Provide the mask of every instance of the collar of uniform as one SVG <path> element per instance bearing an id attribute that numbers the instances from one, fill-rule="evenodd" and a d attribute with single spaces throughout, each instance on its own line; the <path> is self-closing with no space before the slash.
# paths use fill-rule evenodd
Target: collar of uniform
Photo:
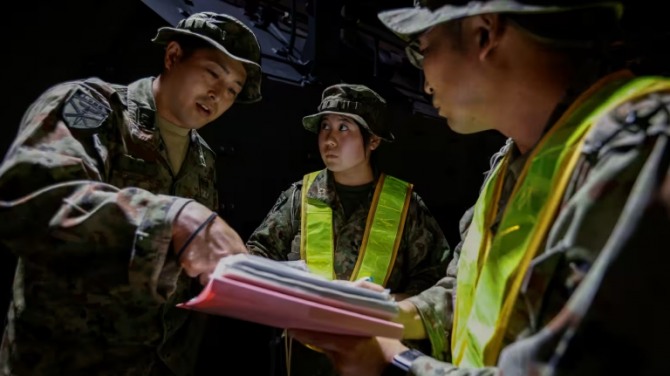
<path id="1" fill-rule="evenodd" d="M 137 124 L 144 128 L 153 130 L 155 126 L 156 107 L 152 89 L 153 77 L 148 77 L 137 80 L 128 86 L 128 106 L 130 115 Z"/>
<path id="2" fill-rule="evenodd" d="M 321 201 L 329 205 L 330 207 L 335 208 L 338 200 L 336 192 L 335 181 L 332 172 L 327 169 L 322 169 L 313 182 L 311 186 L 307 188 L 307 198 Z M 373 184 L 377 183 L 379 176 L 377 169 L 374 169 L 374 179 Z M 371 190 L 370 195 L 371 200 L 374 190 Z"/>
<path id="3" fill-rule="evenodd" d="M 319 173 L 310 187 L 306 187 L 307 191 L 307 199 L 314 199 L 325 203 L 334 208 L 336 197 L 334 186 L 334 179 L 331 172 L 326 169 L 322 169 Z"/>

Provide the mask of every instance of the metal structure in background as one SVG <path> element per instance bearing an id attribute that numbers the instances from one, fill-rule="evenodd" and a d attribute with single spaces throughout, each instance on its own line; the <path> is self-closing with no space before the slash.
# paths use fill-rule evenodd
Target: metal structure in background
<path id="1" fill-rule="evenodd" d="M 253 29 L 259 39 L 263 61 L 263 71 L 266 78 L 300 86 L 314 85 L 323 86 L 341 82 L 356 82 L 368 84 L 381 90 L 382 95 L 406 98 L 410 111 L 429 117 L 438 117 L 423 91 L 423 74 L 410 65 L 405 56 L 403 43 L 381 24 L 377 18 L 378 12 L 389 7 L 406 5 L 402 0 L 375 1 L 371 0 L 141 0 L 170 23 L 175 24 L 181 18 L 195 12 L 206 10 L 228 13 L 236 17 Z"/>

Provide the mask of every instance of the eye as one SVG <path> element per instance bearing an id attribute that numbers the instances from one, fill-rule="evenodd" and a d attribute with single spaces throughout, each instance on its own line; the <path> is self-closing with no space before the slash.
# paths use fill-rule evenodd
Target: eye
<path id="1" fill-rule="evenodd" d="M 339 130 L 341 131 L 345 131 L 349 130 L 349 125 L 345 123 L 340 123 Z"/>
<path id="2" fill-rule="evenodd" d="M 228 92 L 234 97 L 236 97 L 238 94 L 238 92 L 232 88 L 228 88 Z"/>
<path id="3" fill-rule="evenodd" d="M 322 130 L 326 130 L 330 128 L 330 125 L 326 122 L 322 122 L 320 128 Z"/>

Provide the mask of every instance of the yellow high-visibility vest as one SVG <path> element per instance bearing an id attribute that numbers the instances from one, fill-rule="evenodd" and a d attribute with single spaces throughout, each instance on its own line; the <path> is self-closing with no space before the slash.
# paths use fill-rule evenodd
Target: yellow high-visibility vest
<path id="1" fill-rule="evenodd" d="M 456 303 L 452 335 L 452 351 L 454 364 L 463 367 L 482 367 L 495 365 L 501 350 L 505 333 L 523 280 L 530 264 L 544 242 L 580 154 L 586 134 L 596 120 L 620 104 L 658 90 L 670 90 L 670 80 L 658 77 L 633 78 L 628 73 L 619 73 L 609 76 L 590 89 L 576 101 L 541 140 L 529 156 L 505 209 L 496 235 L 492 236 L 490 229 L 495 217 L 510 153 L 500 162 L 487 181 L 474 208 L 473 219 L 464 242 L 458 266 Z"/>
<path id="2" fill-rule="evenodd" d="M 371 277 L 377 283 L 385 285 L 391 273 L 397 254 L 411 197 L 413 185 L 404 181 L 388 175 L 381 174 L 377 182 L 371 206 L 368 214 L 365 231 L 356 265 L 349 279 L 354 280 L 360 276 Z M 332 210 L 328 204 L 318 200 L 307 197 L 307 193 L 315 178 L 322 171 L 317 171 L 304 176 L 302 191 L 301 230 L 301 258 L 305 260 L 308 267 L 311 271 L 330 279 L 335 279 L 334 264 L 334 242 L 332 216 Z"/>

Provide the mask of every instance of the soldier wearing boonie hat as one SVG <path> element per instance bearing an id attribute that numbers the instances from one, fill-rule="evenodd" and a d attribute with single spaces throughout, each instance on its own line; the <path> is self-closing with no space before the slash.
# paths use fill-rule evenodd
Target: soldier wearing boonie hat
<path id="1" fill-rule="evenodd" d="M 414 42 L 416 36 L 439 24 L 477 15 L 494 13 L 523 15 L 524 14 L 546 14 L 566 12 L 595 8 L 607 8 L 613 11 L 617 18 L 621 16 L 623 8 L 620 2 L 614 1 L 582 1 L 578 0 L 556 1 L 533 1 L 497 0 L 486 1 L 450 0 L 414 0 L 414 8 L 401 8 L 380 12 L 378 16 L 382 23 L 399 37 L 408 42 Z M 406 50 L 409 59 L 412 64 L 421 70 L 422 55 L 416 48 L 416 43 L 410 43 Z"/>
<path id="2" fill-rule="evenodd" d="M 18 258 L 13 294 L 0 351 L 0 375 L 45 375 L 57 373 L 76 375 L 193 375 L 203 330 L 201 316 L 175 306 L 192 297 L 193 283 L 205 283 L 222 256 L 248 251 L 237 233 L 218 214 L 218 192 L 214 153 L 196 130 L 216 120 L 236 102 L 252 103 L 261 100 L 260 47 L 252 31 L 232 16 L 205 12 L 191 15 L 176 26 L 161 28 L 153 41 L 166 46 L 162 70 L 157 77 L 143 77 L 127 85 L 109 83 L 95 77 L 56 84 L 35 100 L 26 112 L 19 127 L 19 133 L 0 168 L 0 199 L 3 215 L 18 219 L 0 228 L 0 239 Z"/>
<path id="3" fill-rule="evenodd" d="M 260 46 L 254 33 L 239 20 L 229 15 L 210 12 L 200 12 L 180 21 L 176 27 L 161 27 L 152 41 L 162 46 L 179 36 L 190 36 L 204 40 L 230 57 L 242 63 L 247 71 L 247 79 L 242 91 L 237 98 L 237 103 L 253 103 L 261 100 L 261 83 L 262 73 L 260 65 L 261 59 Z"/>
<path id="4" fill-rule="evenodd" d="M 364 127 L 368 131 L 384 140 L 389 142 L 394 140 L 394 136 L 389 130 L 386 121 L 386 101 L 378 94 L 366 86 L 351 84 L 336 84 L 325 89 L 322 94 L 322 100 L 318 107 L 318 113 L 303 117 L 303 124 L 304 128 L 318 134 L 321 119 L 324 114 L 340 114 L 351 117 L 356 120 L 358 124 Z"/>
<path id="5" fill-rule="evenodd" d="M 403 322 L 406 337 L 429 338 L 433 347 L 431 356 L 407 348 L 400 341 L 380 338 L 358 338 L 292 330 L 293 339 L 321 348 L 344 375 L 398 374 L 424 376 L 449 375 L 603 375 L 612 373 L 645 374 L 667 374 L 670 322 L 657 310 L 658 291 L 667 274 L 670 212 L 670 196 L 661 194 L 670 186 L 667 164 L 670 159 L 670 78 L 663 76 L 636 76 L 619 61 L 611 60 L 611 47 L 616 47 L 622 2 L 585 0 L 498 0 L 482 1 L 416 0 L 415 7 L 380 12 L 380 21 L 412 46 L 408 52 L 413 63 L 424 70 L 426 92 L 451 129 L 463 134 L 494 130 L 510 138 L 493 160 L 475 203 L 461 221 L 462 242 L 455 248 L 460 251 L 439 283 L 410 300 L 414 306 L 401 306 L 401 316 L 414 318 Z M 623 292 L 632 285 L 636 286 L 635 303 Z"/>
<path id="6" fill-rule="evenodd" d="M 317 134 L 319 150 L 325 169 L 306 174 L 282 193 L 263 221 L 248 239 L 247 244 L 250 253 L 277 260 L 303 260 L 311 271 L 327 278 L 352 281 L 367 278 L 388 289 L 398 297 L 414 295 L 434 284 L 445 270 L 450 253 L 448 244 L 438 223 L 411 184 L 378 170 L 371 158 L 382 140 L 393 141 L 394 137 L 385 118 L 387 104 L 385 99 L 367 86 L 352 84 L 338 84 L 327 87 L 323 92 L 316 113 L 304 117 L 302 122 L 305 129 Z M 284 343 L 287 367 L 294 376 L 329 376 L 338 374 L 324 355 L 300 344 Z M 412 346 L 426 345 L 428 341 L 420 341 Z"/>

